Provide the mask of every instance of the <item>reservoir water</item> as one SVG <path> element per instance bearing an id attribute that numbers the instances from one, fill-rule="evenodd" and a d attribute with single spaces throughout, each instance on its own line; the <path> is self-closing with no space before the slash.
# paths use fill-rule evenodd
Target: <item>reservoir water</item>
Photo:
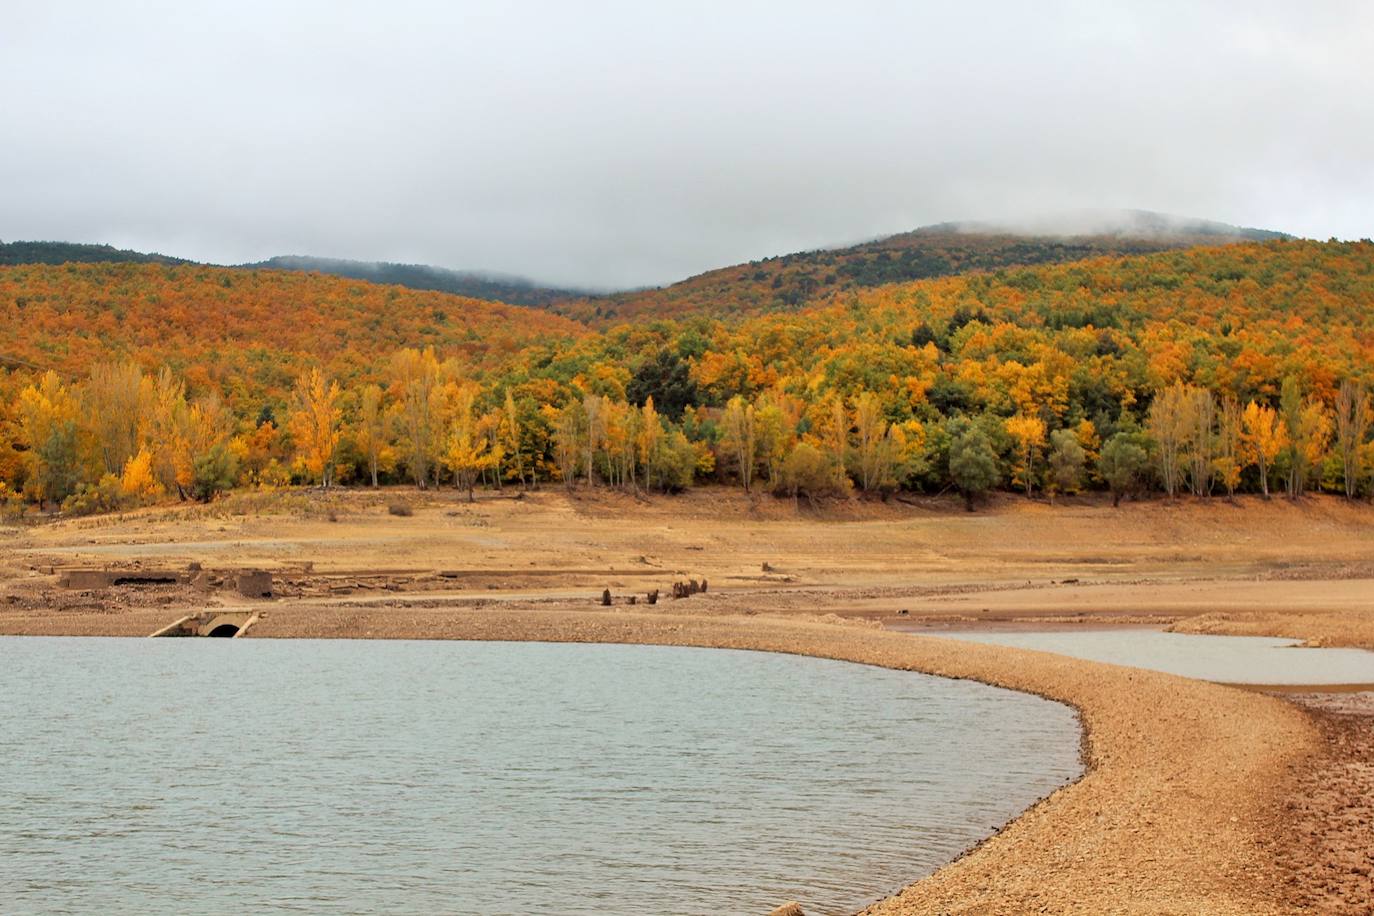
<path id="1" fill-rule="evenodd" d="M 629 646 L 437 642 L 0 638 L 0 913 L 362 913 L 757 914 L 795 898 L 812 914 L 850 912 L 935 869 L 1080 771 L 1078 722 L 1066 706 L 989 686 L 825 660 L 748 652 Z"/>
<path id="2" fill-rule="evenodd" d="M 1350 648 L 1302 648 L 1297 640 L 1275 638 L 1172 633 L 1147 629 L 1122 627 L 1111 629 L 1079 629 L 991 631 L 930 631 L 931 635 L 1052 652 L 1085 659 L 1161 671 L 1193 678 L 1236 684 L 1283 685 L 1329 685 L 1374 684 L 1374 652 Z"/>

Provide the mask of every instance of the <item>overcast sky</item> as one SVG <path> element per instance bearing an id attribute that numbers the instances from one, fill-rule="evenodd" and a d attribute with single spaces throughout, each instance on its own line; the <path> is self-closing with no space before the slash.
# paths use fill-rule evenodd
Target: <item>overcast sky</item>
<path id="1" fill-rule="evenodd" d="M 0 239 L 95 241 L 225 263 L 290 253 L 418 262 L 512 272 L 550 282 L 607 287 L 665 283 L 718 265 L 891 233 L 938 221 L 1009 217 L 1082 208 L 1142 207 L 1325 238 L 1374 236 L 1374 2 L 1075 2 L 725 3 L 313 2 L 146 2 L 46 0 L 6 5 L 0 30 Z"/>

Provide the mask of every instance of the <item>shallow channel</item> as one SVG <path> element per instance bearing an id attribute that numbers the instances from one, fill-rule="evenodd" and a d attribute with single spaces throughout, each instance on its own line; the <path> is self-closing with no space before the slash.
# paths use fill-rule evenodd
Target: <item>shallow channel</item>
<path id="1" fill-rule="evenodd" d="M 1141 628 L 1123 627 L 1108 629 L 930 631 L 929 635 L 1053 652 L 1084 659 L 1160 671 L 1194 678 L 1234 684 L 1278 685 L 1339 685 L 1374 684 L 1374 652 L 1350 648 L 1303 648 L 1298 641 L 1278 638 L 1173 633 Z"/>

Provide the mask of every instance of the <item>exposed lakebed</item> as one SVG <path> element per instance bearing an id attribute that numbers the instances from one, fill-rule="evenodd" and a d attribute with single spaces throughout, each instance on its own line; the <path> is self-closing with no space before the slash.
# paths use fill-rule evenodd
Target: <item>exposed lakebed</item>
<path id="1" fill-rule="evenodd" d="M 849 912 L 937 868 L 1080 771 L 1078 726 L 1071 709 L 1033 697 L 974 683 L 818 659 L 760 653 L 659 647 L 470 642 L 0 638 L 0 912 L 188 912 L 757 913 L 796 898 L 813 914 Z"/>

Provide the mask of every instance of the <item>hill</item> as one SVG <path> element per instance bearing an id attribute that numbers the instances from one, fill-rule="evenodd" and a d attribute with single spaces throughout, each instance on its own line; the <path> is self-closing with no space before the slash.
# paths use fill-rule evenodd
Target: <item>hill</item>
<path id="1" fill-rule="evenodd" d="M 547 306 L 555 302 L 583 296 L 583 291 L 543 286 L 521 277 L 478 271 L 463 271 L 425 265 L 362 261 L 301 256 L 278 256 L 265 261 L 241 265 L 248 269 L 267 269 L 311 271 L 379 283 L 398 285 L 413 289 L 440 291 L 468 297 L 529 306 Z"/>
<path id="2" fill-rule="evenodd" d="M 109 245 L 45 241 L 16 241 L 7 243 L 0 242 L 0 265 L 84 263 L 134 263 L 189 264 L 194 262 L 164 255 L 115 248 Z"/>
<path id="3" fill-rule="evenodd" d="M 185 376 L 194 390 L 217 390 L 248 402 L 281 394 L 304 364 L 320 364 L 341 377 L 356 379 L 376 376 L 385 357 L 398 348 L 432 346 L 477 368 L 495 365 L 530 343 L 565 340 L 585 331 L 573 322 L 542 311 L 437 292 L 416 290 L 311 273 L 178 265 L 90 264 L 0 266 L 0 336 L 5 360 L 79 377 L 95 362 L 132 358 L 151 370 L 166 364 Z"/>
<path id="4" fill-rule="evenodd" d="M 1304 391 L 1331 404 L 1342 379 L 1374 380 L 1374 243 L 1277 241 L 1180 250 L 960 275 L 832 293 L 800 311 L 771 312 L 742 320 L 695 318 L 621 325 L 577 343 L 585 363 L 617 365 L 627 372 L 624 390 L 631 401 L 651 393 L 657 402 L 722 405 L 735 395 L 766 399 L 777 391 L 813 407 L 833 395 L 848 400 L 865 391 L 877 393 L 887 419 L 940 423 L 959 414 L 1042 414 L 1050 428 L 1091 420 L 1101 428 L 1116 426 L 1120 415 L 1139 423 L 1157 392 L 1178 380 L 1241 400 L 1276 404 L 1283 380 L 1292 375 Z M 668 396 L 673 387 L 688 389 L 684 396 Z"/>
<path id="5" fill-rule="evenodd" d="M 1288 238 L 1281 233 L 1143 211 L 1087 211 L 1019 223 L 974 222 L 938 224 L 848 247 L 789 254 L 710 271 L 665 287 L 591 297 L 555 304 L 556 311 L 585 322 L 605 325 L 644 318 L 681 318 L 696 314 L 721 317 L 754 315 L 772 311 L 792 311 L 837 292 L 979 271 L 1075 261 L 1101 256 L 1143 254 L 1174 249 Z"/>
<path id="6" fill-rule="evenodd" d="M 445 292 L 461 296 L 520 305 L 542 306 L 586 295 L 585 291 L 543 286 L 521 277 L 481 271 L 463 271 L 425 265 L 362 261 L 304 256 L 277 256 L 264 261 L 235 266 L 248 270 L 270 269 L 321 273 L 386 285 L 396 285 L 418 290 Z M 115 248 L 109 245 L 46 241 L 16 241 L 0 244 L 0 265 L 86 263 L 142 263 L 215 266 L 177 257 Z"/>

